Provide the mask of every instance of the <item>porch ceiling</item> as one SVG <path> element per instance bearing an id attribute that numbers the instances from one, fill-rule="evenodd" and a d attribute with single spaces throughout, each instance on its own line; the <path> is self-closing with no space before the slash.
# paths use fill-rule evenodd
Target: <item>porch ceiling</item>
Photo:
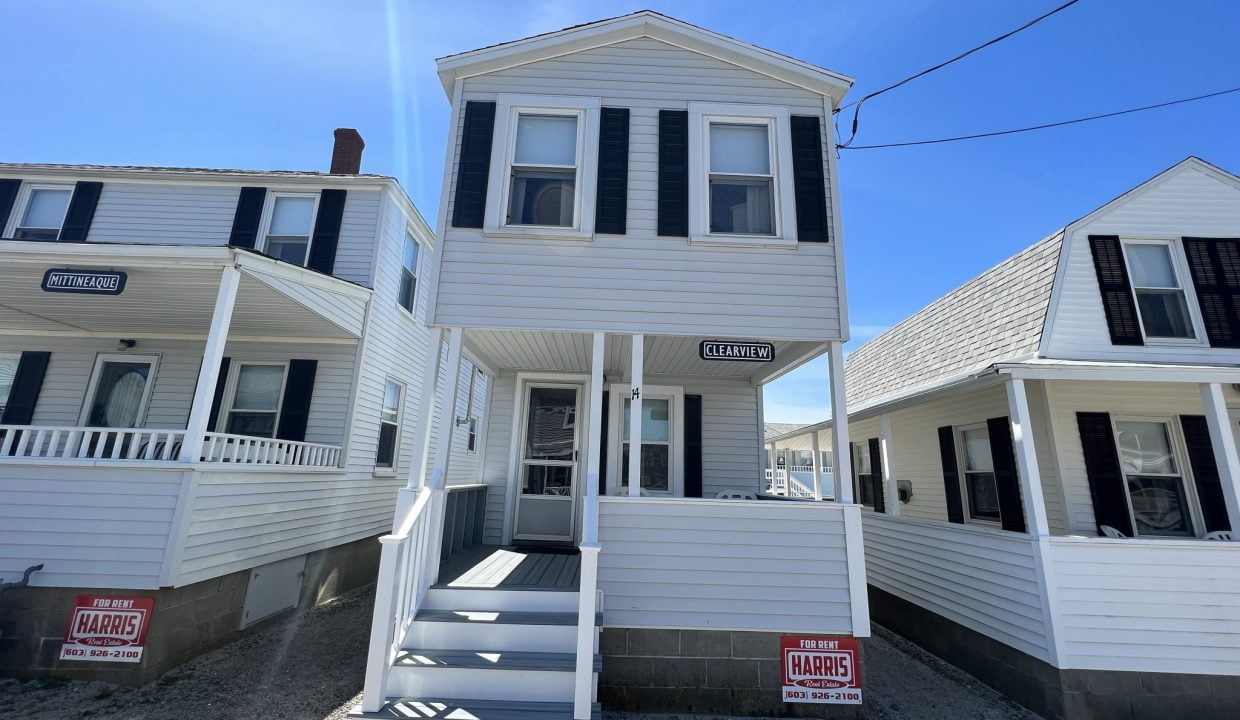
<path id="1" fill-rule="evenodd" d="M 496 370 L 567 372 L 589 373 L 592 336 L 586 333 L 545 331 L 466 329 L 465 344 Z M 708 361 L 700 359 L 698 347 L 701 340 L 728 339 L 715 336 L 664 336 L 648 335 L 645 339 L 645 375 L 745 378 L 757 381 L 764 381 L 801 364 L 825 350 L 824 344 L 804 341 L 774 341 L 775 359 L 771 363 Z M 607 334 L 604 370 L 610 376 L 627 377 L 630 363 L 631 336 Z"/>

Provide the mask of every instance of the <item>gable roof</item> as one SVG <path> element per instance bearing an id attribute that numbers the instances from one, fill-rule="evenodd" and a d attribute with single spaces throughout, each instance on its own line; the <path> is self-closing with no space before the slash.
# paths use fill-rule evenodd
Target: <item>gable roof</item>
<path id="1" fill-rule="evenodd" d="M 518 40 L 442 57 L 437 60 L 438 74 L 449 98 L 456 80 L 564 55 L 573 52 L 643 37 L 648 37 L 716 58 L 830 97 L 836 108 L 853 83 L 853 79 L 818 66 L 720 34 L 650 10 L 641 11 L 571 27 Z"/>
<path id="2" fill-rule="evenodd" d="M 768 422 L 764 424 L 764 440 L 769 441 L 774 438 L 779 437 L 805 426 L 803 423 L 780 423 Z"/>

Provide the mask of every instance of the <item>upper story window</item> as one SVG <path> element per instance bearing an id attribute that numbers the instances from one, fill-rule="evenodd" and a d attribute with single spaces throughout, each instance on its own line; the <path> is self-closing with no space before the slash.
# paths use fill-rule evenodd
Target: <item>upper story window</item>
<path id="1" fill-rule="evenodd" d="M 263 362 L 233 362 L 235 367 L 226 423 L 226 433 L 270 438 L 275 436 L 282 401 L 286 370 L 285 363 Z"/>
<path id="2" fill-rule="evenodd" d="M 690 195 L 689 234 L 691 242 L 705 243 L 791 246 L 796 244 L 795 198 L 793 190 L 790 129 L 787 108 L 773 106 L 731 105 L 707 103 L 689 103 L 689 181 Z"/>
<path id="3" fill-rule="evenodd" d="M 16 354 L 0 354 L 0 415 L 2 415 L 6 406 L 11 393 L 17 370 L 20 359 L 20 355 Z"/>
<path id="4" fill-rule="evenodd" d="M 319 199 L 319 194 L 273 193 L 269 204 L 268 215 L 263 236 L 262 250 L 269 255 L 291 263 L 304 266 L 307 261 Z"/>
<path id="5" fill-rule="evenodd" d="M 578 115 L 547 115 L 518 112 L 516 134 L 508 195 L 507 224 L 572 227 L 574 223 L 577 169 Z"/>
<path id="6" fill-rule="evenodd" d="M 1125 240 L 1123 246 L 1126 262 L 1137 305 L 1142 332 L 1146 339 L 1158 341 L 1195 341 L 1201 336 L 1197 331 L 1193 308 L 1185 291 L 1183 264 L 1176 246 L 1168 241 L 1133 241 Z"/>
<path id="7" fill-rule="evenodd" d="M 24 207 L 19 215 L 12 234 L 13 238 L 18 239 L 44 241 L 54 241 L 58 239 L 67 211 L 73 191 L 71 186 L 34 186 L 29 189 L 25 201 Z"/>
<path id="8" fill-rule="evenodd" d="M 404 239 L 400 286 L 398 302 L 401 306 L 412 313 L 416 304 L 417 268 L 420 246 L 411 233 L 406 232 Z"/>
<path id="9" fill-rule="evenodd" d="M 999 500 L 990 441 L 987 426 L 981 424 L 959 428 L 959 439 L 963 464 L 963 480 L 969 520 L 996 523 L 1001 521 Z"/>

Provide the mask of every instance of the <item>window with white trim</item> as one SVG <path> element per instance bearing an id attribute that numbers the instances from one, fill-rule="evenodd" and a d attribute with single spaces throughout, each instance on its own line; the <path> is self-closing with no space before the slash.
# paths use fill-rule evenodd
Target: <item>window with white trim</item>
<path id="1" fill-rule="evenodd" d="M 317 193 L 286 193 L 276 192 L 270 194 L 262 238 L 261 250 L 267 254 L 290 263 L 306 266 L 320 197 Z"/>
<path id="2" fill-rule="evenodd" d="M 457 418 L 457 425 L 463 425 L 467 426 L 466 445 L 466 453 L 475 454 L 478 448 L 479 420 L 481 409 L 475 406 L 480 402 L 485 403 L 485 391 L 486 378 L 485 371 L 466 361 L 463 366 L 470 377 L 466 402 L 466 416 Z M 483 386 L 480 390 L 479 384 Z"/>
<path id="3" fill-rule="evenodd" d="M 21 240 L 54 241 L 58 239 L 73 192 L 72 186 L 43 185 L 34 185 L 27 189 L 21 211 L 18 215 L 12 233 L 12 238 Z"/>
<path id="4" fill-rule="evenodd" d="M 1195 536 L 1192 509 L 1193 500 L 1189 486 L 1184 477 L 1183 464 L 1177 456 L 1172 424 L 1169 420 L 1115 419 L 1114 427 L 1134 531 L 1137 536 Z"/>
<path id="5" fill-rule="evenodd" d="M 233 361 L 230 370 L 230 379 L 227 396 L 224 431 L 231 434 L 271 438 L 275 437 L 287 372 L 287 362 Z"/>
<path id="6" fill-rule="evenodd" d="M 962 470 L 961 476 L 968 519 L 973 522 L 992 523 L 1000 523 L 1001 519 L 999 500 L 988 429 L 983 423 L 975 425 L 958 428 L 958 437 Z"/>
<path id="7" fill-rule="evenodd" d="M 1125 259 L 1138 310 L 1139 319 L 1144 338 L 1156 341 L 1196 341 L 1203 335 L 1198 329 L 1194 303 L 1185 291 L 1187 274 L 1178 243 L 1162 240 L 1123 240 Z"/>
<path id="8" fill-rule="evenodd" d="M 777 106 L 731 105 L 711 103 L 689 103 L 690 242 L 712 242 L 728 244 L 791 245 L 796 243 L 795 200 L 793 189 L 790 132 L 787 108 Z"/>
<path id="9" fill-rule="evenodd" d="M 640 485 L 642 494 L 683 497 L 684 392 L 681 386 L 659 386 L 645 385 L 643 391 L 640 437 L 641 451 Z M 631 386 L 615 384 L 611 386 L 609 430 L 609 439 L 607 483 L 612 494 L 627 494 L 631 432 Z"/>
<path id="10" fill-rule="evenodd" d="M 20 354 L 9 354 L 0 354 L 0 415 L 2 415 L 10 397 L 20 358 Z"/>
<path id="11" fill-rule="evenodd" d="M 80 420 L 81 424 L 91 427 L 124 428 L 142 427 L 158 360 L 156 355 L 143 356 L 122 354 L 99 354 L 96 359 Z"/>
<path id="12" fill-rule="evenodd" d="M 854 466 L 857 479 L 857 502 L 863 506 L 873 508 L 874 504 L 874 488 L 872 479 L 873 469 L 873 462 L 868 441 L 862 441 L 855 444 L 855 455 Z"/>
<path id="13" fill-rule="evenodd" d="M 404 237 L 400 285 L 398 302 L 403 308 L 412 313 L 416 305 L 417 275 L 417 269 L 420 246 L 411 233 L 407 231 Z"/>
<path id="14" fill-rule="evenodd" d="M 391 468 L 395 465 L 399 434 L 400 412 L 404 389 L 403 385 L 388 378 L 385 384 L 385 391 L 380 413 L 380 426 L 375 465 L 381 468 Z"/>

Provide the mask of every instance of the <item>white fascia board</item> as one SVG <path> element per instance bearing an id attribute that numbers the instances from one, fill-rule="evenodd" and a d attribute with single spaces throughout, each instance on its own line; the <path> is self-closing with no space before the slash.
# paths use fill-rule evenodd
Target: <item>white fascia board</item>
<path id="1" fill-rule="evenodd" d="M 1001 364 L 994 366 L 997 373 L 1019 379 L 1034 380 L 1065 380 L 1159 382 L 1218 383 L 1226 384 L 1240 383 L 1240 367 L 1219 366 L 1098 363 L 1069 362 L 1040 362 Z"/>
<path id="2" fill-rule="evenodd" d="M 365 301 L 372 295 L 373 290 L 348 281 L 258 254 L 226 248 L 234 253 L 236 266 L 257 279 L 264 274 L 276 277 L 309 287 L 334 293 L 348 297 Z"/>
<path id="3" fill-rule="evenodd" d="M 319 187 L 361 188 L 376 189 L 387 186 L 401 187 L 393 177 L 378 175 L 357 175 L 275 172 L 180 168 L 136 168 L 120 166 L 87 166 L 44 164 L 0 163 L 0 170 L 5 176 L 20 179 L 62 179 L 85 178 L 133 183 L 159 183 L 176 182 L 200 185 L 235 185 L 239 183 L 260 184 L 265 186 L 308 185 Z"/>
<path id="4" fill-rule="evenodd" d="M 83 266 L 110 266 L 122 262 L 134 266 L 148 265 L 162 267 L 193 265 L 193 266 L 221 268 L 233 264 L 235 249 L 224 246 L 201 246 L 150 244 L 95 243 L 56 243 L 14 240 L 7 240 L 0 244 L 0 262 L 31 264 L 65 262 Z"/>

